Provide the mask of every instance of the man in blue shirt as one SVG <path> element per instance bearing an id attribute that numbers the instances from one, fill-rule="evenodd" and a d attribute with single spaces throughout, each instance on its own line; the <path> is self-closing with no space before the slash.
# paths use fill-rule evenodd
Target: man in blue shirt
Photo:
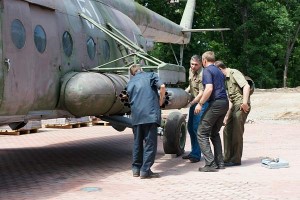
<path id="1" fill-rule="evenodd" d="M 222 152 L 222 146 L 220 137 L 219 132 L 223 124 L 223 121 L 228 109 L 229 104 L 226 92 L 225 81 L 225 77 L 218 67 L 214 66 L 215 58 L 215 54 L 211 51 L 206 51 L 202 56 L 202 61 L 204 69 L 202 82 L 204 86 L 204 91 L 202 96 L 198 104 L 195 109 L 195 113 L 199 113 L 201 110 L 204 103 L 208 101 L 209 102 L 209 106 L 203 117 L 202 121 L 199 126 L 198 131 L 198 139 L 205 161 L 205 166 L 199 168 L 199 172 L 214 172 L 219 171 L 216 169 L 224 169 L 224 162 Z M 214 149 L 214 155 L 212 152 L 209 139 L 210 139 L 213 145 Z"/>
<path id="2" fill-rule="evenodd" d="M 138 65 L 135 64 L 130 67 L 130 72 L 133 77 L 129 80 L 127 87 L 127 92 L 129 97 L 129 101 L 131 108 L 131 113 L 134 137 L 133 158 L 132 169 L 134 177 L 147 178 L 157 178 L 161 176 L 157 173 L 153 173 L 150 168 L 154 163 L 156 153 L 157 149 L 157 128 L 161 123 L 161 113 L 160 106 L 164 103 L 165 89 L 165 85 L 161 82 L 156 73 L 152 72 L 143 72 L 142 68 Z M 158 95 L 158 90 L 161 92 Z"/>

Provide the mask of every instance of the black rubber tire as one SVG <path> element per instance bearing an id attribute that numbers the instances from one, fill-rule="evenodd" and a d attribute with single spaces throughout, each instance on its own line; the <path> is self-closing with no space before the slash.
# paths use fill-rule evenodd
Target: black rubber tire
<path id="1" fill-rule="evenodd" d="M 116 130 L 120 132 L 124 131 L 126 128 L 126 126 L 119 125 L 115 124 L 111 124 L 112 127 Z"/>
<path id="2" fill-rule="evenodd" d="M 9 126 L 12 130 L 16 130 L 20 129 L 26 125 L 28 123 L 26 122 L 14 122 L 9 124 L 8 124 Z"/>
<path id="3" fill-rule="evenodd" d="M 182 113 L 178 112 L 173 112 L 168 115 L 168 116 L 165 124 L 163 138 L 163 144 L 164 152 L 167 154 L 177 154 L 177 156 L 179 156 L 183 154 L 186 140 L 186 135 L 187 131 L 186 124 L 185 116 Z"/>

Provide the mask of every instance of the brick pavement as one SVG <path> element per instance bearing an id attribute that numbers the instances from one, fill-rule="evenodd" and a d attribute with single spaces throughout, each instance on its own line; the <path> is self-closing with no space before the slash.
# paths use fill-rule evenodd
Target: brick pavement
<path id="1" fill-rule="evenodd" d="M 299 133 L 300 127 L 299 123 L 274 123 L 274 121 L 259 121 L 252 124 L 246 124 L 243 161 L 242 166 L 227 168 L 216 173 L 204 173 L 198 172 L 198 167 L 204 165 L 204 160 L 194 164 L 180 158 L 171 158 L 163 154 L 162 141 L 159 137 L 159 147 L 153 171 L 161 172 L 162 177 L 158 179 L 143 180 L 132 177 L 130 168 L 131 162 L 131 151 L 133 136 L 131 130 L 127 129 L 121 133 L 108 126 L 98 126 L 68 129 L 41 129 L 38 133 L 18 136 L 0 136 L 0 199 L 13 200 L 26 199 L 47 200 L 108 199 L 225 199 L 272 199 L 300 199 L 300 175 L 299 171 L 300 163 Z M 274 169 L 267 169 L 260 165 L 261 158 L 266 156 L 273 157 L 277 156 L 290 162 L 290 168 Z M 190 143 L 187 139 L 186 151 L 190 151 Z"/>

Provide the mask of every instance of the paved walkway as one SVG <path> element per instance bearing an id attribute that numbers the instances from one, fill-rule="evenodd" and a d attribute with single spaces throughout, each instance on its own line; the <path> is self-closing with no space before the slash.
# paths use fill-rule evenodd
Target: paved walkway
<path id="1" fill-rule="evenodd" d="M 198 167 L 204 165 L 203 160 L 198 163 L 190 163 L 180 157 L 172 158 L 164 155 L 161 138 L 159 141 L 159 147 L 156 162 L 153 167 L 153 171 L 161 172 L 162 178 L 143 180 L 132 177 L 131 168 L 131 150 L 133 137 L 130 128 L 121 133 L 108 126 L 98 126 L 68 129 L 40 129 L 39 133 L 17 136 L 0 136 L 0 199 L 11 200 L 40 200 L 125 199 L 151 199 L 247 199 L 251 200 L 262 199 L 300 199 L 300 146 L 300 124 L 265 122 L 260 121 L 246 125 L 243 162 L 241 166 L 228 168 L 215 173 L 206 173 L 198 172 Z M 261 166 L 260 162 L 262 157 L 278 157 L 286 160 L 290 163 L 290 168 L 270 169 Z M 190 151 L 190 144 L 188 139 L 185 151 Z"/>

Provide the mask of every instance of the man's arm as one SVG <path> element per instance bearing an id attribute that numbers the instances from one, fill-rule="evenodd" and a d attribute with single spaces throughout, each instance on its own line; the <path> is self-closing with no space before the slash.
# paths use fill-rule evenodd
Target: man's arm
<path id="1" fill-rule="evenodd" d="M 224 126 L 226 123 L 227 125 L 227 122 L 229 115 L 231 111 L 231 109 L 233 105 L 229 99 L 228 98 L 229 103 L 229 107 L 223 121 Z"/>
<path id="2" fill-rule="evenodd" d="M 248 101 L 250 93 L 250 88 L 249 84 L 246 84 L 243 88 L 243 102 L 240 107 L 240 109 L 244 111 L 245 113 L 249 112 L 249 108 Z"/>
<path id="3" fill-rule="evenodd" d="M 240 71 L 236 70 L 235 71 L 232 75 L 233 75 L 232 77 L 237 83 L 240 88 L 242 88 L 243 92 L 243 101 L 241 105 L 240 106 L 240 110 L 244 111 L 245 113 L 249 112 L 249 107 L 248 102 L 250 94 L 250 86 L 244 76 Z"/>
<path id="4" fill-rule="evenodd" d="M 196 103 L 200 103 L 199 102 L 203 94 L 203 92 L 201 89 L 198 94 L 190 103 L 192 105 Z"/>
<path id="5" fill-rule="evenodd" d="M 162 106 L 164 102 L 165 98 L 165 93 L 166 91 L 165 84 L 162 84 L 160 87 L 159 91 L 160 95 L 160 106 Z"/>
<path id="6" fill-rule="evenodd" d="M 184 90 L 188 93 L 190 93 L 190 86 L 189 86 Z"/>
<path id="7" fill-rule="evenodd" d="M 198 103 L 199 103 L 200 100 L 203 94 L 204 87 L 202 83 L 202 81 L 201 81 L 198 86 L 199 86 L 199 91 L 197 95 L 190 103 L 192 105 Z M 189 87 L 190 89 L 190 86 Z"/>
<path id="8" fill-rule="evenodd" d="M 201 98 L 199 101 L 199 102 L 195 108 L 195 109 L 194 113 L 197 114 L 199 114 L 202 108 L 202 106 L 209 98 L 210 97 L 213 90 L 213 84 L 206 84 L 205 87 L 205 89 Z"/>

